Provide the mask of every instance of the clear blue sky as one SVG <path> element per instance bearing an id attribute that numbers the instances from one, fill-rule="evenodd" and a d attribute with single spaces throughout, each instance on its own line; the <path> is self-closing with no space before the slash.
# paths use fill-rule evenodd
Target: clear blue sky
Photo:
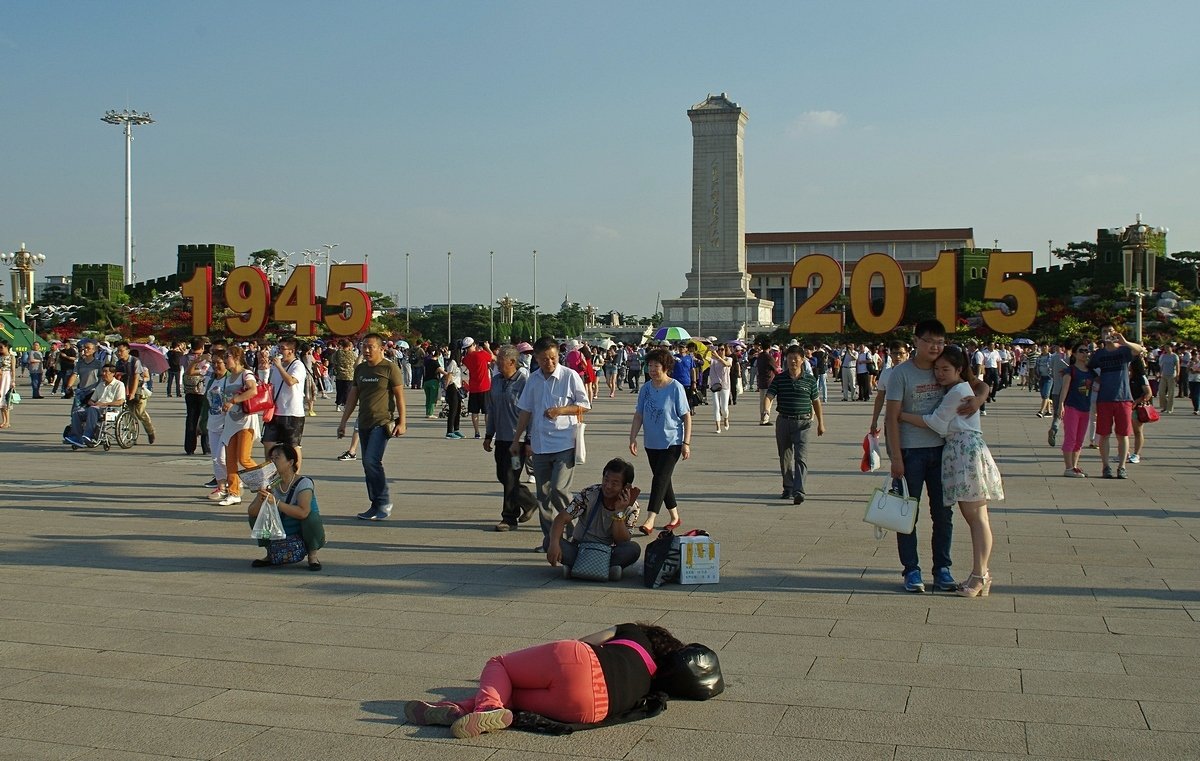
<path id="1" fill-rule="evenodd" d="M 648 316 L 657 296 L 678 297 L 689 265 L 691 141 L 685 110 L 711 93 L 726 92 L 749 113 L 745 153 L 748 232 L 972 226 L 978 242 L 1035 251 L 1038 265 L 1047 262 L 1047 244 L 1094 238 L 1096 228 L 1130 223 L 1139 211 L 1149 223 L 1170 227 L 1169 250 L 1200 249 L 1200 143 L 1197 139 L 1200 2 L 450 2 L 13 2 L 0 9 L 5 158 L 0 186 L 0 248 L 13 251 L 21 241 L 51 258 L 41 273 L 67 272 L 72 261 L 121 261 L 123 248 L 123 137 L 99 119 L 108 108 L 150 111 L 158 122 L 134 132 L 134 220 L 138 278 L 169 274 L 179 242 L 235 244 L 241 260 L 260 247 L 295 250 L 338 242 L 337 258 L 359 261 L 370 254 L 370 288 L 405 297 L 404 253 L 412 253 L 412 304 L 446 301 L 446 251 L 453 251 L 453 301 L 488 301 L 488 251 L 495 251 L 494 293 L 532 301 L 532 249 L 538 249 L 539 303 L 552 311 L 567 290 L 573 300 Z"/>

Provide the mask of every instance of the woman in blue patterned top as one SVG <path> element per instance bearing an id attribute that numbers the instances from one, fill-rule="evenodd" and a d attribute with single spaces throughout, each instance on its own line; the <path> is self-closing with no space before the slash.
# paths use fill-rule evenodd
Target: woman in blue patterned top
<path id="1" fill-rule="evenodd" d="M 323 568 L 316 553 L 326 542 L 312 479 L 297 472 L 298 455 L 294 446 L 287 444 L 278 444 L 271 449 L 270 458 L 276 469 L 277 477 L 268 488 L 260 489 L 248 509 L 249 523 L 253 526 L 266 499 L 272 499 L 276 502 L 286 538 L 278 540 L 271 540 L 266 544 L 267 556 L 253 561 L 251 565 L 256 568 L 298 563 L 307 556 L 309 571 L 319 571 Z"/>
<path id="2" fill-rule="evenodd" d="M 672 479 L 673 471 L 681 456 L 684 460 L 690 459 L 691 416 L 686 389 L 670 375 L 675 360 L 666 349 L 659 348 L 647 353 L 646 361 L 650 382 L 641 386 L 630 432 L 629 448 L 631 455 L 637 457 L 637 437 L 639 430 L 644 430 L 644 445 L 653 476 L 648 508 L 648 520 L 638 529 L 645 535 L 652 533 L 659 510 L 665 503 L 672 519 L 664 528 L 672 531 L 681 525 Z"/>

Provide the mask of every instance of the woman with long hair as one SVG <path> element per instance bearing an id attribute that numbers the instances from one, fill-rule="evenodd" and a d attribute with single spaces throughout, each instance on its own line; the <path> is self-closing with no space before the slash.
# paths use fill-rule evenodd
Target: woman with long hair
<path id="1" fill-rule="evenodd" d="M 730 393 L 734 383 L 731 371 L 734 362 L 728 355 L 728 347 L 724 344 L 718 344 L 716 348 L 709 353 L 710 365 L 708 376 L 709 389 L 712 393 L 713 407 L 717 434 L 729 428 L 729 411 Z"/>
<path id="2" fill-rule="evenodd" d="M 1147 376 L 1147 369 L 1144 359 L 1139 356 L 1134 358 L 1130 364 L 1130 390 L 1134 405 L 1132 417 L 1132 433 L 1131 450 L 1127 457 L 1127 462 L 1131 464 L 1140 463 L 1142 450 L 1145 442 L 1144 426 L 1137 413 L 1139 407 L 1143 407 L 1152 403 L 1153 396 Z"/>
<path id="3" fill-rule="evenodd" d="M 988 596 L 992 583 L 989 564 L 993 541 L 987 509 L 987 502 L 1004 499 L 1000 473 L 982 435 L 979 412 L 966 417 L 957 413 L 963 399 L 975 396 L 972 387 L 975 380 L 967 353 L 959 346 L 949 345 L 934 362 L 933 370 L 936 382 L 947 391 L 938 407 L 930 414 L 901 413 L 901 420 L 915 426 L 928 428 L 945 437 L 946 442 L 942 456 L 943 492 L 947 505 L 956 500 L 971 532 L 973 564 L 970 576 L 957 590 L 957 594 L 967 597 Z"/>
<path id="4" fill-rule="evenodd" d="M 221 441 L 225 452 L 225 463 L 228 473 L 227 495 L 217 502 L 221 507 L 241 503 L 241 483 L 238 473 L 239 467 L 246 469 L 258 467 L 252 458 L 253 443 L 261 434 L 260 416 L 256 413 L 246 413 L 240 404 L 256 396 L 258 383 L 254 373 L 248 370 L 244 364 L 245 354 L 241 346 L 231 346 L 227 349 L 225 362 L 228 372 L 221 384 L 222 410 L 226 413 Z"/>
<path id="5" fill-rule="evenodd" d="M 456 341 L 446 357 L 444 367 L 439 368 L 439 376 L 442 382 L 447 406 L 447 430 L 444 438 L 451 439 L 462 439 L 464 435 L 460 432 L 461 398 L 459 390 L 462 386 L 461 355 L 461 343 Z"/>
<path id="6" fill-rule="evenodd" d="M 650 692 L 652 678 L 673 654 L 685 646 L 665 628 L 645 623 L 624 623 L 579 639 L 553 642 L 490 658 L 483 669 L 475 696 L 461 702 L 443 701 L 434 703 L 409 701 L 404 711 L 411 724 L 450 726 L 453 736 L 463 739 L 505 729 L 512 724 L 514 710 L 528 711 L 559 722 L 594 724 L 625 713 Z"/>
<path id="7" fill-rule="evenodd" d="M 0 429 L 6 429 L 11 427 L 10 411 L 11 405 L 11 395 L 15 387 L 15 366 L 14 355 L 8 342 L 0 340 Z"/>
<path id="8" fill-rule="evenodd" d="M 648 353 L 646 360 L 650 381 L 641 386 L 630 431 L 629 450 L 632 456 L 637 457 L 637 437 L 639 430 L 644 430 L 644 445 L 653 476 L 650 496 L 647 508 L 649 514 L 647 520 L 639 529 L 645 535 L 652 533 L 658 513 L 665 503 L 672 520 L 664 528 L 673 530 L 681 525 L 672 479 L 674 469 L 680 458 L 689 459 L 692 420 L 686 392 L 683 386 L 669 375 L 675 360 L 667 349 L 657 348 Z"/>

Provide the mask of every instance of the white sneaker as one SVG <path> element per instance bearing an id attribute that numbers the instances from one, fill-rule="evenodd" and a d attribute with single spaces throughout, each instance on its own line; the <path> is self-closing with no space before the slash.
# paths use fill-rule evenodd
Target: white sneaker
<path id="1" fill-rule="evenodd" d="M 219 487 L 212 490 L 207 496 L 208 500 L 216 501 L 223 500 L 229 493 Z"/>
<path id="2" fill-rule="evenodd" d="M 242 503 L 242 498 L 239 494 L 227 494 L 227 495 L 216 504 L 222 506 L 228 506 Z"/>

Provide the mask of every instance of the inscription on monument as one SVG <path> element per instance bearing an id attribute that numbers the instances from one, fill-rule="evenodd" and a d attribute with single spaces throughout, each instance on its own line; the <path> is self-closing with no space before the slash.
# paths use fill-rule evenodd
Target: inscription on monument
<path id="1" fill-rule="evenodd" d="M 710 169 L 710 199 L 711 203 L 708 230 L 709 243 L 715 249 L 719 249 L 721 245 L 721 221 L 720 217 L 721 203 L 721 165 L 719 157 L 713 157 Z"/>

